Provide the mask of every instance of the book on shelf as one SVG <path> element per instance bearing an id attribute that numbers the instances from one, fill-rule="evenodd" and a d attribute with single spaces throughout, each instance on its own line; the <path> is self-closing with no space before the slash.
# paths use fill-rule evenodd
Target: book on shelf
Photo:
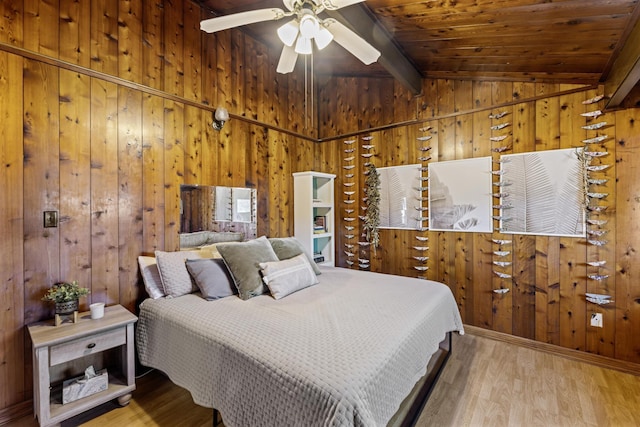
<path id="1" fill-rule="evenodd" d="M 314 219 L 314 233 L 323 233 L 327 232 L 326 217 L 324 216 L 315 216 Z"/>

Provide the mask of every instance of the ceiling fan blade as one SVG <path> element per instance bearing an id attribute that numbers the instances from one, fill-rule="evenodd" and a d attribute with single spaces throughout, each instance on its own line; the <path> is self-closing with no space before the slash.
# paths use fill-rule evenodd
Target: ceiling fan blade
<path id="1" fill-rule="evenodd" d="M 261 9 L 217 17 L 201 21 L 200 26 L 201 30 L 211 33 L 250 24 L 260 22 L 271 20 L 278 20 L 288 15 L 282 9 L 276 8 L 272 8 L 268 9 Z"/>
<path id="2" fill-rule="evenodd" d="M 380 56 L 380 52 L 372 46 L 366 41 L 354 32 L 336 20 L 331 18 L 329 18 L 324 20 L 322 24 L 333 34 L 335 41 L 365 64 L 368 65 L 376 61 Z"/>
<path id="3" fill-rule="evenodd" d="M 293 71 L 297 60 L 298 55 L 295 51 L 295 47 L 291 46 L 284 45 L 283 48 L 276 71 L 281 74 L 285 74 L 289 73 Z"/>
<path id="4" fill-rule="evenodd" d="M 328 10 L 336 10 L 344 7 L 363 2 L 365 0 L 320 0 L 319 3 L 321 3 L 324 8 Z"/>

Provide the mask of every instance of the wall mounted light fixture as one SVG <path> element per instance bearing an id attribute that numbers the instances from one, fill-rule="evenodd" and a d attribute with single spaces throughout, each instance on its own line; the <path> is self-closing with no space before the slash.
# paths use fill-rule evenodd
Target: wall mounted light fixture
<path id="1" fill-rule="evenodd" d="M 212 125 L 215 130 L 220 131 L 224 125 L 225 122 L 229 120 L 229 115 L 228 111 L 224 108 L 222 107 L 218 107 L 215 111 L 214 115 L 214 119 Z"/>

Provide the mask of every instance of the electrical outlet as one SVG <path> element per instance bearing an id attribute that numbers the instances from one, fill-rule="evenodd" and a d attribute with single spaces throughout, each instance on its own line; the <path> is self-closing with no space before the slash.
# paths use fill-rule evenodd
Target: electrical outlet
<path id="1" fill-rule="evenodd" d="M 591 319 L 590 323 L 592 327 L 597 327 L 602 328 L 603 326 L 603 320 L 602 313 L 592 313 L 591 315 Z"/>

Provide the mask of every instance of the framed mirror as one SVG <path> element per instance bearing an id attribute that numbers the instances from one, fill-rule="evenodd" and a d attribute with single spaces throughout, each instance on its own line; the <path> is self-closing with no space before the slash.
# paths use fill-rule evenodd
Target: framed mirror
<path id="1" fill-rule="evenodd" d="M 243 232 L 245 240 L 256 238 L 257 222 L 257 203 L 256 190 L 251 188 L 195 185 L 181 185 L 180 189 L 181 201 L 181 214 L 180 233 L 191 233 L 203 231 L 226 232 Z"/>

